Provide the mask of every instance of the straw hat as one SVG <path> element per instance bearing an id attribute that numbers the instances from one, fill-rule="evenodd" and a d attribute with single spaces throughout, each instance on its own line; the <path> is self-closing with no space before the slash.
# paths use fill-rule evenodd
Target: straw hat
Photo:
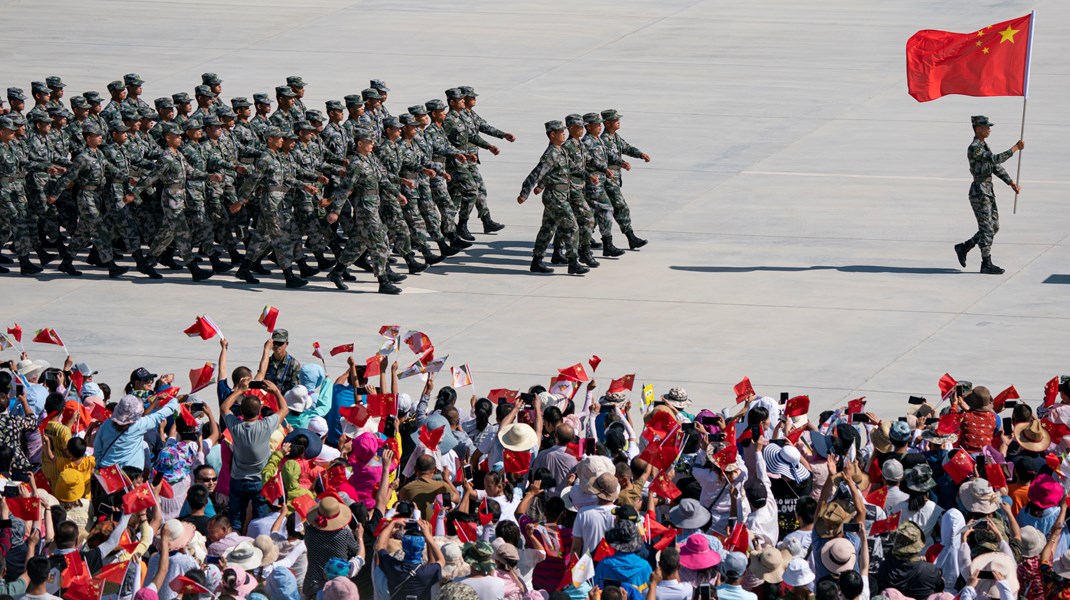
<path id="1" fill-rule="evenodd" d="M 856 551 L 852 542 L 845 538 L 835 538 L 826 543 L 822 548 L 820 554 L 821 563 L 827 570 L 834 574 L 842 573 L 853 569 L 856 561 Z"/>
<path id="2" fill-rule="evenodd" d="M 168 538 L 170 549 L 175 550 L 185 548 L 192 540 L 196 531 L 194 525 L 174 519 L 165 522 L 164 529 Z"/>
<path id="3" fill-rule="evenodd" d="M 1021 536 L 1021 553 L 1023 558 L 1032 558 L 1040 555 L 1046 543 L 1046 539 L 1043 533 L 1035 527 L 1031 526 L 1026 526 L 1021 528 L 1020 532 Z"/>
<path id="4" fill-rule="evenodd" d="M 278 560 L 279 554 L 278 546 L 274 543 L 269 535 L 263 534 L 256 537 L 253 542 L 254 546 L 261 551 L 263 555 L 261 563 L 263 565 L 271 564 Z"/>
<path id="5" fill-rule="evenodd" d="M 498 439 L 502 446 L 509 450 L 516 451 L 527 451 L 534 447 L 538 442 L 538 435 L 530 425 L 519 423 L 511 423 L 499 431 L 498 435 Z"/>
<path id="6" fill-rule="evenodd" d="M 750 554 L 749 567 L 752 574 L 768 583 L 780 583 L 783 579 L 784 572 L 792 558 L 790 552 L 786 550 L 779 550 L 770 546 Z M 831 544 L 825 544 L 827 548 Z M 853 557 L 853 545 L 851 554 Z"/>
<path id="7" fill-rule="evenodd" d="M 352 516 L 351 509 L 332 496 L 325 496 L 318 505 L 311 509 L 307 516 L 307 525 L 323 531 L 336 531 L 348 525 Z"/>
<path id="8" fill-rule="evenodd" d="M 1017 575 L 1017 565 L 1012 557 L 1002 552 L 990 552 L 972 558 L 971 568 L 977 571 L 989 571 L 1001 573 L 1004 577 L 1003 583 L 1010 593 L 1010 597 L 1017 597 L 1020 588 L 1020 584 Z M 982 597 L 986 596 L 990 598 L 1000 598 L 999 589 L 996 585 L 996 581 L 992 579 L 979 579 L 976 588 L 977 593 Z"/>
<path id="9" fill-rule="evenodd" d="M 1014 437 L 1023 449 L 1035 452 L 1043 452 L 1047 450 L 1051 443 L 1051 438 L 1049 433 L 1042 425 L 1040 420 L 1036 419 L 1032 419 L 1029 423 L 1019 423 L 1014 429 Z"/>

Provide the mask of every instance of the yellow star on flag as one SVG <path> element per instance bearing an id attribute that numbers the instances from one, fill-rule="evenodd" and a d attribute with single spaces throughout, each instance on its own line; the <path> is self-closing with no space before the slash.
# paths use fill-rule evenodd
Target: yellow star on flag
<path id="1" fill-rule="evenodd" d="M 984 54 L 988 54 L 989 52 L 989 48 L 986 47 L 982 49 Z"/>
<path id="2" fill-rule="evenodd" d="M 984 34 L 984 29 L 977 31 L 977 35 L 978 37 L 982 37 Z"/>
<path id="3" fill-rule="evenodd" d="M 983 42 L 981 41 L 977 41 L 976 44 L 976 46 L 982 46 Z"/>
<path id="4" fill-rule="evenodd" d="M 1002 37 L 1000 43 L 1007 41 L 1014 43 L 1014 35 L 1020 31 L 1014 29 L 1009 25 L 1005 30 L 998 32 Z"/>

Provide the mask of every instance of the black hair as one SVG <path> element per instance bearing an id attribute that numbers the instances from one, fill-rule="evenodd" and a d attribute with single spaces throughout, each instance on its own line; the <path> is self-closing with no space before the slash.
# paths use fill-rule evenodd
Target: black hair
<path id="1" fill-rule="evenodd" d="M 290 450 L 287 456 L 287 458 L 293 459 L 303 457 L 307 450 L 309 443 L 308 436 L 302 433 L 295 436 L 292 442 L 290 442 Z"/>
<path id="2" fill-rule="evenodd" d="M 802 525 L 809 525 L 815 522 L 817 507 L 817 501 L 811 496 L 807 495 L 800 498 L 796 503 L 795 512 Z"/>
<path id="3" fill-rule="evenodd" d="M 863 594 L 864 584 L 861 575 L 856 571 L 850 570 L 841 574 L 839 578 L 839 590 L 847 600 L 852 600 Z"/>
<path id="4" fill-rule="evenodd" d="M 840 590 L 837 581 L 831 578 L 828 578 L 821 581 L 817 584 L 815 595 L 815 600 L 839 600 Z"/>
<path id="5" fill-rule="evenodd" d="M 486 398 L 479 398 L 476 402 L 473 408 L 476 424 L 476 429 L 481 432 L 489 425 L 491 415 L 494 413 L 494 408 L 492 403 Z"/>
<path id="6" fill-rule="evenodd" d="M 437 410 L 441 410 L 448 406 L 455 405 L 457 398 L 457 392 L 452 386 L 445 386 L 438 391 L 436 398 L 435 409 Z"/>
<path id="7" fill-rule="evenodd" d="M 68 441 L 66 448 L 69 455 L 74 459 L 79 459 L 85 457 L 87 450 L 87 443 L 83 438 L 77 437 L 71 437 Z"/>
<path id="8" fill-rule="evenodd" d="M 561 423 L 563 419 L 561 411 L 557 406 L 552 406 L 544 409 L 543 414 L 543 418 L 545 423 L 556 426 L 557 424 Z"/>
<path id="9" fill-rule="evenodd" d="M 194 484 L 189 489 L 186 499 L 190 509 L 194 511 L 202 509 L 206 507 L 210 501 L 208 488 L 201 484 Z"/>
<path id="10" fill-rule="evenodd" d="M 678 572 L 680 565 L 680 552 L 678 548 L 674 547 L 669 547 L 661 552 L 658 562 L 663 577 L 670 576 Z"/>
<path id="11" fill-rule="evenodd" d="M 1011 419 L 1012 423 L 1016 424 L 1021 423 L 1027 423 L 1031 421 L 1033 417 L 1033 413 L 1032 409 L 1028 404 L 1020 403 L 1013 408 Z"/>
<path id="12" fill-rule="evenodd" d="M 244 378 L 248 377 L 252 377 L 253 373 L 248 367 L 244 366 L 239 366 L 232 370 L 231 378 L 235 386 Z"/>
<path id="13" fill-rule="evenodd" d="M 51 568 L 50 561 L 47 557 L 41 556 L 35 556 L 28 560 L 26 566 L 26 572 L 30 581 L 30 587 L 38 586 L 45 583 L 48 579 Z"/>
<path id="14" fill-rule="evenodd" d="M 537 395 L 541 393 L 547 392 L 547 388 L 541 385 L 536 384 L 529 388 L 528 393 L 533 395 Z"/>
<path id="15" fill-rule="evenodd" d="M 52 392 L 47 395 L 45 402 L 45 413 L 48 414 L 60 411 L 64 408 L 65 401 L 65 397 L 63 394 L 56 392 Z"/>
<path id="16" fill-rule="evenodd" d="M 916 492 L 909 489 L 905 490 L 908 495 L 908 508 L 912 511 L 918 511 L 922 509 L 929 500 L 929 496 L 928 492 Z"/>
<path id="17" fill-rule="evenodd" d="M 242 398 L 240 405 L 241 416 L 246 420 L 253 420 L 259 416 L 262 403 L 258 397 L 251 395 L 247 395 Z"/>
<path id="18" fill-rule="evenodd" d="M 197 467 L 193 470 L 193 474 L 195 479 L 205 472 L 205 471 L 210 470 L 215 471 L 214 467 L 210 465 L 206 464 L 202 464 Z"/>
<path id="19" fill-rule="evenodd" d="M 495 529 L 495 533 L 496 537 L 501 538 L 506 542 L 511 544 L 519 549 L 521 546 L 521 539 L 519 526 L 513 521 L 503 519 L 496 524 Z"/>
<path id="20" fill-rule="evenodd" d="M 747 419 L 748 427 L 751 427 L 759 425 L 766 421 L 769 417 L 769 412 L 767 408 L 763 406 L 756 406 L 747 413 Z"/>
<path id="21" fill-rule="evenodd" d="M 13 381 L 13 377 L 11 373 L 7 371 L 0 371 L 0 395 L 7 396 L 11 391 L 11 382 Z"/>
<path id="22" fill-rule="evenodd" d="M 99 383 L 98 386 L 101 390 L 103 395 L 103 399 L 106 404 L 111 397 L 111 389 L 109 385 L 105 383 Z"/>
<path id="23" fill-rule="evenodd" d="M 564 500 L 558 496 L 555 496 L 548 499 L 544 502 L 543 510 L 545 514 L 547 522 L 553 522 L 558 520 L 562 513 L 567 512 L 565 506 Z"/>
<path id="24" fill-rule="evenodd" d="M 62 522 L 55 526 L 55 543 L 56 547 L 62 549 L 73 548 L 77 545 L 79 532 L 79 528 L 77 524 L 72 521 L 67 520 Z"/>

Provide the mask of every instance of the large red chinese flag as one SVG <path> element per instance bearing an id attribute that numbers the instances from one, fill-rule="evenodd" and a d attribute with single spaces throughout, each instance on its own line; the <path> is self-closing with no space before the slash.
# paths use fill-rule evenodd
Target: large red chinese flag
<path id="1" fill-rule="evenodd" d="M 909 94 L 919 102 L 930 101 L 949 94 L 976 96 L 1025 96 L 1033 14 L 988 26 L 972 33 L 959 33 L 935 30 L 919 30 L 906 43 L 907 82 Z"/>

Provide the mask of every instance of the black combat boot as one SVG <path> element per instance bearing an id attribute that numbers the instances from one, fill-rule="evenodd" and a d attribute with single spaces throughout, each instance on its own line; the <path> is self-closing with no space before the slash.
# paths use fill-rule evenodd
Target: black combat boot
<path id="1" fill-rule="evenodd" d="M 0 254 L 0 265 L 8 264 L 12 264 L 16 261 L 14 261 L 9 257 L 1 253 Z M 6 272 L 8 271 L 3 271 Z"/>
<path id="2" fill-rule="evenodd" d="M 202 269 L 195 260 L 190 260 L 187 268 L 191 274 L 193 281 L 203 281 L 212 277 L 214 273 L 210 270 Z"/>
<path id="3" fill-rule="evenodd" d="M 544 264 L 541 256 L 534 256 L 531 263 L 529 270 L 534 273 L 545 274 L 549 274 L 554 272 L 554 269 Z"/>
<path id="4" fill-rule="evenodd" d="M 263 256 L 250 265 L 250 272 L 259 275 L 268 275 L 272 272 L 267 267 L 263 266 Z"/>
<path id="5" fill-rule="evenodd" d="M 452 246 L 443 240 L 437 242 L 442 257 L 448 257 L 456 255 L 460 250 L 460 248 L 456 248 Z"/>
<path id="6" fill-rule="evenodd" d="M 323 252 L 319 252 L 314 254 L 317 262 L 317 269 L 322 272 L 326 272 L 332 270 L 335 265 L 335 261 L 329 259 L 325 256 Z"/>
<path id="7" fill-rule="evenodd" d="M 968 254 L 976 245 L 974 241 L 971 239 L 965 242 L 955 245 L 954 248 L 959 262 L 962 267 L 966 267 Z"/>
<path id="8" fill-rule="evenodd" d="M 35 251 L 39 259 L 40 265 L 46 265 L 55 260 L 57 256 L 49 253 L 45 250 L 43 246 L 39 246 Z"/>
<path id="9" fill-rule="evenodd" d="M 568 266 L 568 273 L 582 275 L 588 273 L 589 269 L 581 264 L 577 258 L 574 258 L 569 261 Z"/>
<path id="10" fill-rule="evenodd" d="M 120 277 L 128 272 L 130 268 L 117 265 L 114 259 L 104 264 L 108 269 L 108 274 L 109 278 L 116 278 Z"/>
<path id="11" fill-rule="evenodd" d="M 135 251 L 133 255 L 135 259 L 138 271 L 152 279 L 162 279 L 162 276 L 154 269 L 155 261 L 152 257 L 145 255 L 141 249 Z"/>
<path id="12" fill-rule="evenodd" d="M 991 257 L 983 257 L 980 269 L 980 273 L 985 274 L 993 274 L 997 275 L 1004 274 L 1005 270 L 993 263 Z"/>
<path id="13" fill-rule="evenodd" d="M 600 265 L 595 258 L 592 253 L 589 247 L 585 248 L 579 252 L 579 259 L 582 263 L 591 268 L 596 268 L 600 266 Z"/>
<path id="14" fill-rule="evenodd" d="M 489 234 L 494 233 L 500 231 L 505 227 L 503 224 L 495 222 L 488 213 L 487 215 L 481 218 L 483 225 L 485 234 Z"/>
<path id="15" fill-rule="evenodd" d="M 407 266 L 410 274 L 415 275 L 421 273 L 427 269 L 428 265 L 421 263 L 417 261 L 414 254 L 410 254 L 404 258 L 406 266 Z"/>
<path id="16" fill-rule="evenodd" d="M 308 278 L 313 276 L 317 274 L 319 270 L 309 265 L 306 260 L 303 258 L 296 262 L 299 268 L 300 278 Z"/>
<path id="17" fill-rule="evenodd" d="M 357 281 L 356 277 L 350 273 L 348 267 L 343 267 L 341 276 L 344 281 L 348 281 L 352 282 Z"/>
<path id="18" fill-rule="evenodd" d="M 78 277 L 82 275 L 82 273 L 76 269 L 73 264 L 73 257 L 67 249 L 66 247 L 61 246 L 60 249 L 61 263 L 58 268 L 59 271 L 70 276 Z"/>
<path id="19" fill-rule="evenodd" d="M 101 266 L 102 264 L 100 260 L 99 255 L 95 246 L 90 248 L 90 251 L 85 262 L 91 266 Z"/>
<path id="20" fill-rule="evenodd" d="M 212 271 L 217 274 L 227 272 L 233 268 L 233 263 L 228 263 L 223 261 L 221 256 L 217 255 L 212 255 L 208 257 L 212 267 Z"/>
<path id="21" fill-rule="evenodd" d="M 251 284 L 258 284 L 261 282 L 254 277 L 252 270 L 254 265 L 248 258 L 242 259 L 242 261 L 238 269 L 235 274 L 236 278 Z"/>
<path id="22" fill-rule="evenodd" d="M 401 293 L 401 289 L 395 285 L 387 275 L 385 275 L 378 278 L 379 285 L 378 292 L 383 294 L 396 295 Z"/>
<path id="23" fill-rule="evenodd" d="M 183 268 L 175 259 L 173 247 L 168 247 L 161 255 L 158 260 L 159 263 L 171 270 L 180 270 Z"/>
<path id="24" fill-rule="evenodd" d="M 568 260 L 562 253 L 560 247 L 555 244 L 554 249 L 552 253 L 550 262 L 554 265 L 563 265 L 568 264 Z"/>
<path id="25" fill-rule="evenodd" d="M 407 278 L 406 275 L 394 272 L 388 265 L 384 276 L 392 283 L 399 283 Z"/>
<path id="26" fill-rule="evenodd" d="M 433 253 L 429 246 L 423 250 L 422 255 L 427 266 L 435 265 L 443 261 L 445 257 L 441 255 L 437 255 Z"/>
<path id="27" fill-rule="evenodd" d="M 242 254 L 237 248 L 233 248 L 228 250 L 228 254 L 231 261 L 232 265 L 240 265 L 242 261 Z"/>
<path id="28" fill-rule="evenodd" d="M 456 232 L 451 242 L 452 247 L 458 251 L 469 248 L 473 245 L 458 234 Z"/>
<path id="29" fill-rule="evenodd" d="M 604 257 L 609 257 L 613 258 L 622 256 L 624 253 L 623 249 L 618 248 L 613 244 L 612 235 L 607 235 L 602 237 L 602 253 Z"/>
<path id="30" fill-rule="evenodd" d="M 596 239 L 595 240 L 592 236 L 591 246 L 590 246 L 592 250 L 595 250 L 602 249 L 602 243 Z"/>
<path id="31" fill-rule="evenodd" d="M 35 275 L 39 273 L 43 270 L 40 266 L 34 265 L 30 260 L 28 256 L 20 257 L 18 259 L 20 267 L 20 275 Z"/>
<path id="32" fill-rule="evenodd" d="M 456 232 L 458 237 L 466 241 L 470 242 L 474 242 L 475 240 L 474 236 L 472 235 L 467 226 L 467 220 L 458 222 Z"/>
<path id="33" fill-rule="evenodd" d="M 368 261 L 367 252 L 363 252 L 354 262 L 354 266 L 355 266 L 369 273 L 374 271 L 374 269 L 370 262 Z"/>
<path id="34" fill-rule="evenodd" d="M 338 263 L 327 275 L 327 279 L 333 283 L 338 290 L 347 290 L 350 288 L 343 281 L 346 270 L 344 265 Z"/>
<path id="35" fill-rule="evenodd" d="M 308 284 L 308 280 L 301 278 L 294 274 L 292 267 L 283 270 L 285 281 L 285 288 L 295 289 L 300 288 Z"/>
<path id="36" fill-rule="evenodd" d="M 625 233 L 627 239 L 628 239 L 630 250 L 636 250 L 646 245 L 648 241 L 639 237 L 635 235 L 634 231 L 630 231 Z"/>

